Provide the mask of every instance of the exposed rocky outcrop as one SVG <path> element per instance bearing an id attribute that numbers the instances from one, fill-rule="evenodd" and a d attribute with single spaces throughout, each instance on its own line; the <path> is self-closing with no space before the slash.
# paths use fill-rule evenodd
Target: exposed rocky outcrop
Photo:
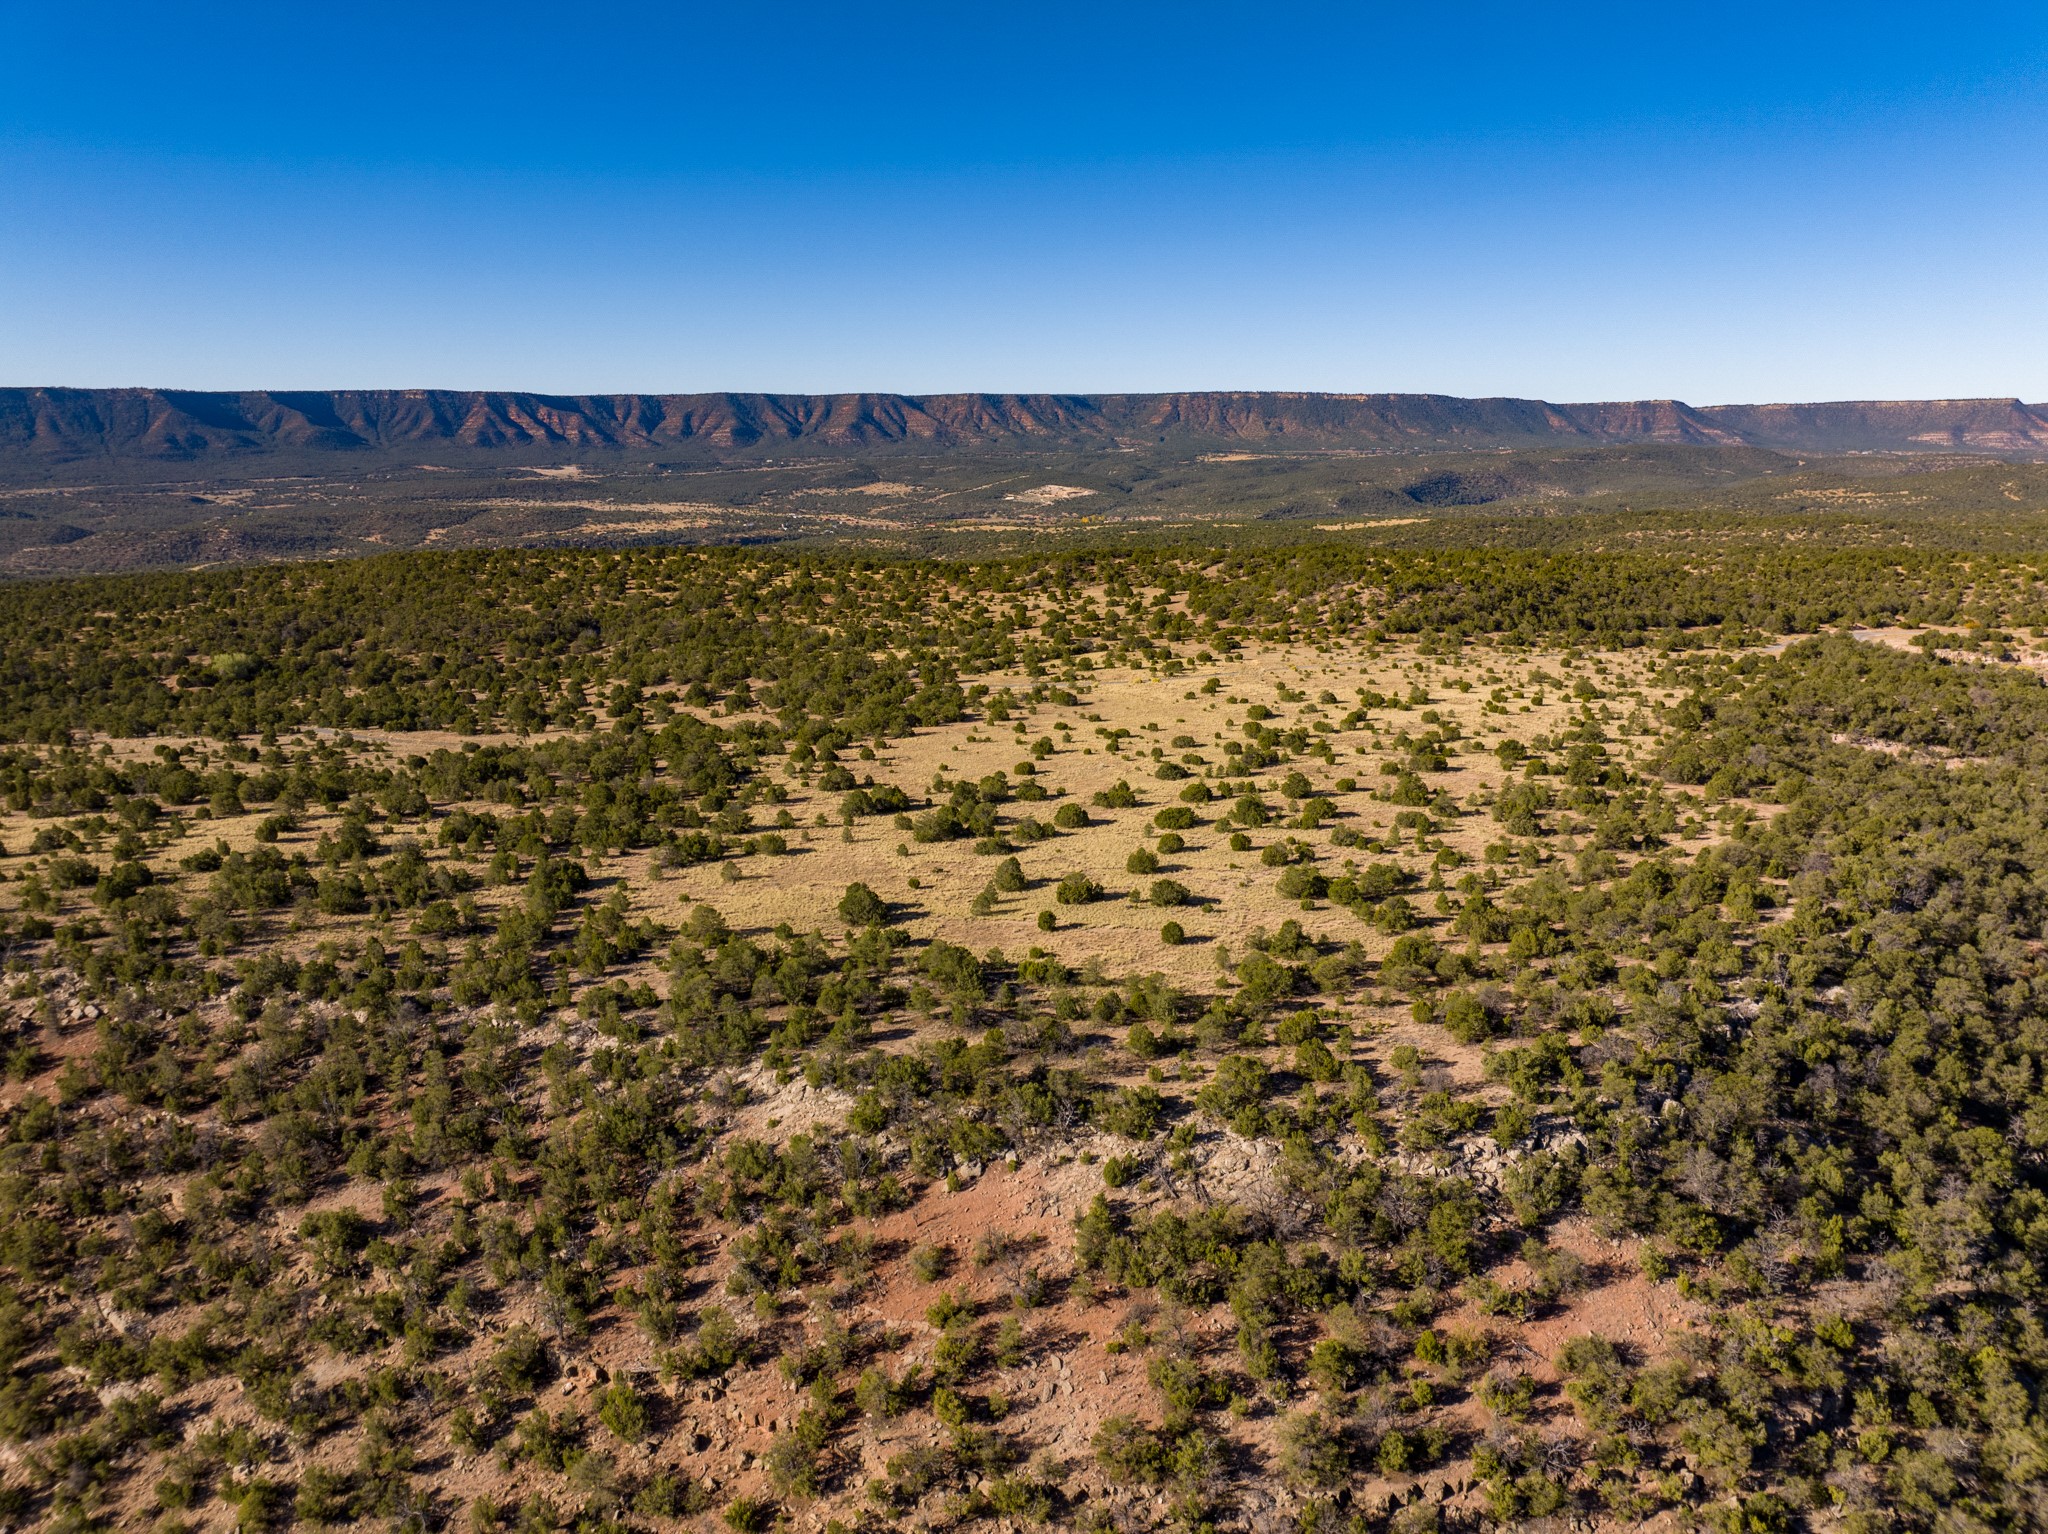
<path id="1" fill-rule="evenodd" d="M 1166 440 L 1380 450 L 1462 448 L 1554 442 L 1586 445 L 1648 443 L 1759 447 L 1814 452 L 1943 450 L 2025 455 L 2048 451 L 2048 408 L 2010 400 L 1910 401 L 1696 407 L 1672 400 L 1579 404 L 1432 395 L 1223 392 L 1109 395 L 641 394 L 571 396 L 426 390 L 200 392 L 150 389 L 0 388 L 0 464 L 175 463 L 266 455 L 319 456 L 338 453 L 466 458 L 620 452 L 788 450 L 851 451 L 895 445 L 1105 448 Z"/>

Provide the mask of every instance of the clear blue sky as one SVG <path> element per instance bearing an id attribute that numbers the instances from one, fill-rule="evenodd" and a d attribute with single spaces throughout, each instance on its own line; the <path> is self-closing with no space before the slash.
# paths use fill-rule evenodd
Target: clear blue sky
<path id="1" fill-rule="evenodd" d="M 0 3 L 0 383 L 210 387 L 441 386 L 548 390 L 1121 390 L 1234 387 L 1730 400 L 2014 394 L 2048 400 L 2048 7 L 2034 5 L 1150 5 L 338 6 Z"/>

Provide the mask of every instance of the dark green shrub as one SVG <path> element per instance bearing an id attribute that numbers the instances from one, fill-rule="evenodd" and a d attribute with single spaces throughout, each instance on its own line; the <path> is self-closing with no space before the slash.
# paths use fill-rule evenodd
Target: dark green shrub
<path id="1" fill-rule="evenodd" d="M 866 927 L 884 922 L 887 915 L 887 904 L 865 883 L 857 882 L 848 886 L 838 903 L 837 911 L 842 921 L 850 927 Z"/>
<path id="2" fill-rule="evenodd" d="M 1102 886 L 1086 874 L 1074 872 L 1062 877 L 1055 891 L 1055 900 L 1061 905 L 1077 905 L 1089 903 L 1100 898 L 1103 893 Z"/>

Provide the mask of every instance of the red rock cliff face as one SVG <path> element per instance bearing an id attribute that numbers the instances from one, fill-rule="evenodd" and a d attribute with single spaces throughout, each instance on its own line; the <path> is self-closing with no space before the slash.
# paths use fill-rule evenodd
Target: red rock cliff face
<path id="1" fill-rule="evenodd" d="M 1136 395 L 790 395 L 748 394 L 550 396 L 520 393 L 417 390 L 195 392 L 170 390 L 0 389 L 0 462 L 173 462 L 274 453 L 453 450 L 469 454 L 655 451 L 687 444 L 732 451 L 790 446 L 852 451 L 891 444 L 1106 447 L 1172 439 L 1278 447 L 1386 449 L 1520 445 L 1538 442 L 1743 445 L 1815 452 L 1949 450 L 2028 454 L 2048 452 L 2048 409 L 2010 400 L 1868 402 L 1694 407 L 1672 400 L 1571 404 L 1507 398 L 1227 391 Z"/>

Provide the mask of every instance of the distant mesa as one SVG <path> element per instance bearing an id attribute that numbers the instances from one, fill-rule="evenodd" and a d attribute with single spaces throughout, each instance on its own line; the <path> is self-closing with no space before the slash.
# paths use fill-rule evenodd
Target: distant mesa
<path id="1" fill-rule="evenodd" d="M 1107 450 L 1150 442 L 1217 448 L 1227 460 L 1246 450 L 1416 451 L 1540 445 L 1687 444 L 1819 453 L 1952 451 L 2033 456 L 2048 451 L 2048 407 L 2009 399 L 1836 402 L 1695 407 L 1673 399 L 1568 405 L 1514 398 L 1470 399 L 1439 395 L 1224 392 L 1082 395 L 968 394 L 909 396 L 888 394 L 786 395 L 752 393 L 580 395 L 414 390 L 196 392 L 154 389 L 0 388 L 0 466 L 190 462 L 256 456 L 391 455 L 416 468 L 422 456 L 463 462 L 532 460 L 567 478 L 566 456 L 683 453 L 706 457 L 905 448 L 1039 447 Z"/>

